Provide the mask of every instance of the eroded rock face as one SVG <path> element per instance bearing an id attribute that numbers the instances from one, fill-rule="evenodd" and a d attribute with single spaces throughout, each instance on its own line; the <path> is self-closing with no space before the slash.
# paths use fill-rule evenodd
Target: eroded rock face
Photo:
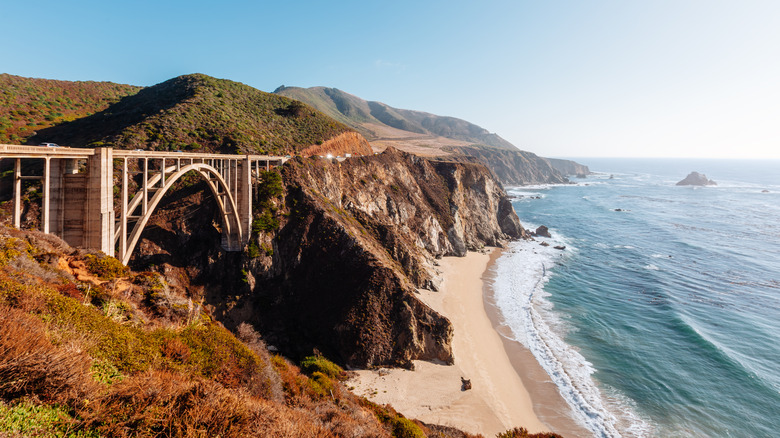
<path id="1" fill-rule="evenodd" d="M 571 160 L 547 158 L 546 159 L 554 169 L 558 170 L 563 176 L 570 176 L 574 175 L 578 178 L 584 178 L 591 174 L 591 172 L 587 166 Z"/>
<path id="2" fill-rule="evenodd" d="M 709 179 L 703 174 L 694 171 L 689 174 L 686 178 L 675 184 L 678 186 L 684 186 L 688 185 L 697 186 L 718 185 L 715 181 Z"/>
<path id="3" fill-rule="evenodd" d="M 464 155 L 463 160 L 474 159 L 487 165 L 496 176 L 504 185 L 552 184 L 561 184 L 570 183 L 563 173 L 553 166 L 549 160 L 528 151 L 495 149 L 476 147 L 460 147 L 454 149 Z"/>
<path id="4" fill-rule="evenodd" d="M 268 342 L 292 357 L 309 355 L 314 347 L 336 361 L 352 366 L 407 365 L 417 359 L 452 362 L 452 325 L 416 298 L 416 287 L 436 289 L 435 257 L 464 254 L 469 249 L 503 245 L 507 240 L 524 236 L 524 231 L 500 183 L 480 164 L 433 162 L 391 149 L 379 155 L 352 158 L 340 163 L 316 158 L 295 158 L 282 167 L 283 195 L 273 200 L 280 227 L 254 234 L 251 246 L 260 250 L 241 254 L 219 252 L 219 234 L 213 229 L 213 210 L 203 211 L 191 219 L 204 222 L 198 226 L 175 225 L 173 215 L 149 231 L 165 238 L 145 246 L 156 254 L 139 255 L 136 259 L 153 261 L 154 269 L 189 280 L 179 282 L 190 291 L 201 292 L 217 318 L 231 328 L 246 320 L 259 328 Z M 196 207 L 203 210 L 210 200 L 204 199 Z M 188 248 L 188 254 L 177 255 L 177 248 Z"/>

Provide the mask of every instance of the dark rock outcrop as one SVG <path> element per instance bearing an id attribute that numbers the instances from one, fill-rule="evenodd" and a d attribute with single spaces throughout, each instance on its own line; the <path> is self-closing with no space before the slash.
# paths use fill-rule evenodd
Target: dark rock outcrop
<path id="1" fill-rule="evenodd" d="M 542 225 L 538 227 L 537 228 L 534 234 L 538 236 L 547 237 L 549 238 L 552 237 L 547 226 Z"/>
<path id="2" fill-rule="evenodd" d="M 684 186 L 688 185 L 693 186 L 698 186 L 717 185 L 715 181 L 709 179 L 703 174 L 694 171 L 689 174 L 686 178 L 675 184 L 678 186 Z"/>

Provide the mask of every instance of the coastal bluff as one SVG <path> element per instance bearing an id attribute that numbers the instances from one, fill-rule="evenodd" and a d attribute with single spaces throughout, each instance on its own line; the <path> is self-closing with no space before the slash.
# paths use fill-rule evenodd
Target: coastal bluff
<path id="1" fill-rule="evenodd" d="M 165 272 L 174 287 L 182 288 L 190 296 L 202 296 L 217 319 L 230 328 L 246 322 L 258 328 L 268 343 L 290 358 L 304 357 L 316 349 L 329 358 L 352 367 L 399 366 L 412 367 L 412 360 L 437 360 L 452 364 L 452 325 L 448 319 L 435 312 L 417 298 L 417 288 L 438 290 L 437 259 L 444 256 L 459 256 L 489 246 L 503 246 L 509 240 L 525 237 L 525 232 L 501 184 L 483 164 L 429 160 L 390 148 L 381 154 L 347 159 L 341 162 L 326 159 L 295 157 L 278 170 L 278 185 L 260 200 L 250 244 L 244 253 L 219 252 L 219 235 L 212 225 L 215 211 L 203 191 L 186 194 L 162 207 L 159 219 L 141 244 L 131 266 Z"/>
<path id="2" fill-rule="evenodd" d="M 675 184 L 678 186 L 713 186 L 718 184 L 713 180 L 707 179 L 706 175 L 693 171 L 687 177 L 680 181 Z"/>

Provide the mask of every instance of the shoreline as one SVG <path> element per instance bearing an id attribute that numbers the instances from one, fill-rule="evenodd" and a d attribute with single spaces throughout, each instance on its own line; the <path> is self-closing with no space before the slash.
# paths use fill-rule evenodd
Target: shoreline
<path id="1" fill-rule="evenodd" d="M 577 422 L 570 407 L 560 394 L 556 385 L 538 362 L 531 351 L 519 342 L 512 338 L 511 329 L 505 324 L 501 311 L 495 303 L 494 285 L 496 274 L 495 264 L 498 258 L 503 254 L 504 250 L 500 249 L 492 252 L 490 262 L 482 278 L 484 291 L 483 297 L 486 312 L 493 325 L 494 330 L 500 335 L 507 355 L 512 365 L 530 394 L 533 402 L 533 409 L 538 418 L 555 432 L 565 437 L 576 437 L 591 436 L 592 432 Z"/>
<path id="2" fill-rule="evenodd" d="M 489 437 L 515 427 L 524 427 L 532 433 L 553 431 L 568 437 L 591 435 L 571 418 L 569 407 L 558 393 L 557 389 L 529 351 L 519 343 L 506 337 L 507 327 L 502 325 L 500 312 L 493 303 L 492 285 L 495 274 L 494 265 L 503 251 L 495 247 L 487 254 L 471 251 L 464 257 L 446 257 L 440 261 L 442 284 L 439 292 L 420 290 L 418 297 L 424 303 L 450 320 L 454 329 L 452 345 L 456 364 L 449 366 L 441 363 L 414 361 L 415 371 L 399 369 L 359 370 L 349 382 L 354 388 L 354 392 L 380 404 L 389 404 L 405 416 L 430 423 L 452 426 L 472 434 L 482 434 Z M 473 388 L 467 391 L 461 389 L 461 377 L 472 380 Z"/>

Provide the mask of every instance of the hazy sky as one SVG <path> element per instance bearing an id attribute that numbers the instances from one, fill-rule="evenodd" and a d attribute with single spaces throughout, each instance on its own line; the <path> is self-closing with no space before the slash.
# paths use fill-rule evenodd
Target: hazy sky
<path id="1" fill-rule="evenodd" d="M 238 1 L 74 1 L 2 0 L 3 30 L 0 39 L 0 72 L 23 76 L 70 80 L 101 80 L 148 86 L 182 74 L 197 72 L 242 82 L 268 92 L 280 85 L 335 87 L 369 100 L 377 100 L 393 106 L 462 118 L 495 132 L 521 148 L 546 156 L 643 156 L 780 158 L 780 2 L 776 1 L 496 1 Z"/>

